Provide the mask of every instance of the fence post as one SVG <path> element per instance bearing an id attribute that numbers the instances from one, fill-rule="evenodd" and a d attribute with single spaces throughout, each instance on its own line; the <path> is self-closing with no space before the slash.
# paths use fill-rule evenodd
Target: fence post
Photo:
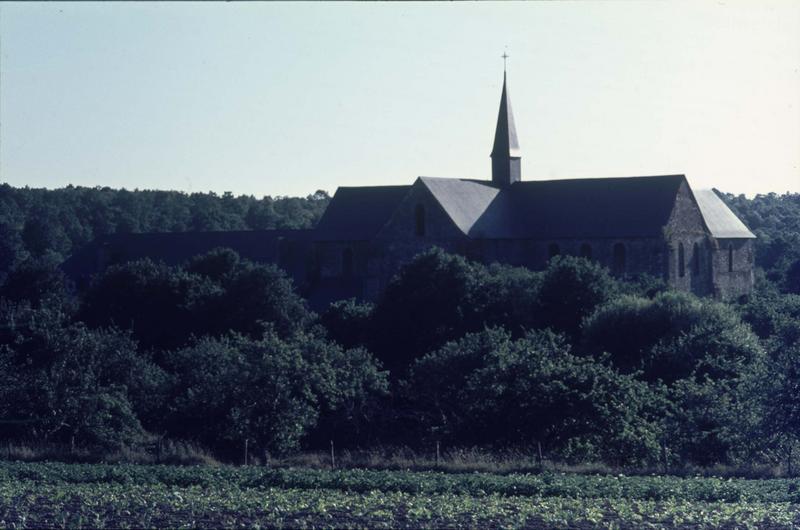
<path id="1" fill-rule="evenodd" d="M 244 454 L 244 465 L 247 466 L 248 460 L 248 441 L 250 441 L 246 438 L 245 437 Z"/>
<path id="2" fill-rule="evenodd" d="M 791 444 L 790 443 L 788 450 L 787 467 L 787 471 L 788 477 L 792 477 L 793 475 L 793 463 L 792 459 L 793 455 L 793 448 Z"/>
<path id="3" fill-rule="evenodd" d="M 436 466 L 439 467 L 440 463 L 440 443 L 437 439 L 436 444 Z"/>
<path id="4" fill-rule="evenodd" d="M 661 446 L 662 452 L 662 458 L 663 474 L 667 474 L 668 472 L 668 456 L 667 445 L 665 440 L 662 440 Z"/>
<path id="5" fill-rule="evenodd" d="M 330 443 L 330 452 L 331 468 L 335 468 L 335 461 L 334 446 L 334 442 L 331 438 Z"/>
<path id="6" fill-rule="evenodd" d="M 543 456 L 541 442 L 537 440 L 538 458 L 538 464 L 541 469 L 543 466 Z"/>

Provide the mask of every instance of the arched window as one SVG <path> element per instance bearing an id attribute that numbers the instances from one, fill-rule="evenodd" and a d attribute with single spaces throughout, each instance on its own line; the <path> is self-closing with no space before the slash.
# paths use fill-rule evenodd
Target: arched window
<path id="1" fill-rule="evenodd" d="M 616 243 L 613 248 L 613 269 L 616 274 L 621 274 L 625 272 L 626 264 L 626 249 L 624 244 L 620 243 Z"/>
<path id="2" fill-rule="evenodd" d="M 583 243 L 580 248 L 580 256 L 587 259 L 592 259 L 592 249 L 591 245 L 587 243 Z"/>
<path id="3" fill-rule="evenodd" d="M 426 228 L 425 223 L 425 207 L 421 204 L 417 204 L 415 210 L 415 234 L 418 236 L 424 236 Z"/>
<path id="4" fill-rule="evenodd" d="M 552 258 L 560 254 L 560 250 L 559 245 L 555 243 L 551 243 L 548 248 L 548 254 L 549 258 Z"/>
<path id="5" fill-rule="evenodd" d="M 692 268 L 693 275 L 700 275 L 700 261 L 701 257 L 700 256 L 699 245 L 695 242 L 693 245 Z"/>
<path id="6" fill-rule="evenodd" d="M 733 252 L 734 254 L 733 245 L 729 242 L 728 249 L 728 272 L 733 272 L 733 256 L 734 258 Z"/>
<path id="7" fill-rule="evenodd" d="M 353 272 L 353 251 L 349 248 L 345 248 L 342 253 L 342 276 L 347 277 L 352 276 Z"/>
<path id="8" fill-rule="evenodd" d="M 678 270 L 680 278 L 685 276 L 685 255 L 683 243 L 679 243 L 678 248 Z"/>

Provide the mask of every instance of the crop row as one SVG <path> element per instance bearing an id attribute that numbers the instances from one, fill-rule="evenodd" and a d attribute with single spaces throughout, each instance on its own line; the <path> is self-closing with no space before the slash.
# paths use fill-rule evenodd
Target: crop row
<path id="1" fill-rule="evenodd" d="M 187 467 L 165 466 L 39 464 L 0 463 L 0 484 L 22 480 L 51 484 L 146 484 L 183 487 L 196 486 L 206 488 L 224 484 L 237 488 L 330 489 L 362 493 L 375 491 L 417 494 L 464 494 L 479 496 L 496 494 L 508 496 L 622 499 L 662 501 L 746 502 L 789 503 L 800 504 L 800 479 L 755 480 L 710 478 L 685 478 L 662 476 L 623 476 L 555 474 L 551 473 L 499 475 L 476 473 L 454 474 L 450 473 L 361 470 L 272 469 L 255 467 Z"/>
<path id="2" fill-rule="evenodd" d="M 791 528 L 800 523 L 800 506 L 788 503 L 659 501 L 610 498 L 512 497 L 495 494 L 478 496 L 451 493 L 421 494 L 376 491 L 361 493 L 323 489 L 319 490 L 266 488 L 242 489 L 223 484 L 211 488 L 166 486 L 162 484 L 139 485 L 125 484 L 48 484 L 21 481 L 0 484 L 0 528 L 143 528 L 166 527 L 215 528 L 221 527 L 302 528 L 338 527 L 347 528 L 419 528 L 423 527 L 500 528 Z"/>

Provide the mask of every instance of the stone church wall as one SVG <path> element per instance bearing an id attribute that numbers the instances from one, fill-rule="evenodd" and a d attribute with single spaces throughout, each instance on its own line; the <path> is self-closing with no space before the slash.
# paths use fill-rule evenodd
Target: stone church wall
<path id="1" fill-rule="evenodd" d="M 684 182 L 679 188 L 671 216 L 664 230 L 665 239 L 669 249 L 666 271 L 667 282 L 671 287 L 699 295 L 707 295 L 713 293 L 713 273 L 711 263 L 711 242 L 705 227 L 700 210 L 691 195 L 688 185 Z"/>
<path id="2" fill-rule="evenodd" d="M 750 239 L 717 239 L 712 246 L 712 255 L 714 275 L 713 292 L 716 299 L 732 299 L 751 292 L 754 281 L 754 241 Z"/>
<path id="3" fill-rule="evenodd" d="M 438 247 L 448 252 L 464 255 L 468 255 L 471 242 L 453 222 L 438 202 L 424 186 L 415 186 L 398 207 L 388 222 L 379 232 L 373 242 L 373 250 L 371 256 L 370 276 L 377 279 L 378 289 L 382 290 L 401 265 L 411 260 L 418 254 L 434 246 Z M 418 234 L 418 217 L 421 210 L 424 214 L 422 230 Z"/>
<path id="4" fill-rule="evenodd" d="M 663 277 L 665 257 L 667 249 L 662 239 L 654 238 L 582 238 L 576 239 L 552 238 L 537 240 L 483 240 L 476 243 L 472 258 L 486 263 L 497 262 L 517 266 L 523 266 L 536 270 L 544 269 L 551 256 L 551 250 L 558 250 L 557 254 L 587 257 L 608 268 L 615 275 L 621 277 L 645 273 L 659 278 Z M 614 248 L 620 244 L 624 250 L 624 260 L 615 259 Z"/>

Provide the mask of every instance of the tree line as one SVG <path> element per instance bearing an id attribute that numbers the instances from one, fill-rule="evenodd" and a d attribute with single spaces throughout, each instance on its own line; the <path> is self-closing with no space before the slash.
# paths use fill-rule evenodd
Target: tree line
<path id="1" fill-rule="evenodd" d="M 433 248 L 402 267 L 375 304 L 342 299 L 318 314 L 311 311 L 283 272 L 274 266 L 248 262 L 229 249 L 218 249 L 175 267 L 144 260 L 111 266 L 80 292 L 70 292 L 53 261 L 31 258 L 14 263 L 0 287 L 0 432 L 8 440 L 65 444 L 109 452 L 156 436 L 202 444 L 222 458 L 236 458 L 246 440 L 253 452 L 288 453 L 299 449 L 324 447 L 333 439 L 340 448 L 394 445 L 427 448 L 438 442 L 451 446 L 538 448 L 549 458 L 571 462 L 602 461 L 617 465 L 692 464 L 699 465 L 790 462 L 800 443 L 800 299 L 793 285 L 791 250 L 759 266 L 755 294 L 726 304 L 668 290 L 660 279 L 645 276 L 619 281 L 597 264 L 577 257 L 555 256 L 544 271 L 475 263 Z M 781 222 L 754 227 L 773 241 L 791 239 L 797 196 L 764 198 L 758 212 L 782 212 Z M 759 259 L 772 255 L 762 247 Z"/>
<path id="2" fill-rule="evenodd" d="M 318 191 L 304 198 L 236 196 L 230 193 L 187 193 L 172 191 L 111 189 L 107 187 L 68 187 L 54 190 L 13 187 L 3 182 L 0 186 L 0 279 L 18 264 L 34 259 L 61 262 L 75 250 L 99 236 L 118 233 L 283 229 L 312 228 L 331 199 L 325 191 Z"/>

